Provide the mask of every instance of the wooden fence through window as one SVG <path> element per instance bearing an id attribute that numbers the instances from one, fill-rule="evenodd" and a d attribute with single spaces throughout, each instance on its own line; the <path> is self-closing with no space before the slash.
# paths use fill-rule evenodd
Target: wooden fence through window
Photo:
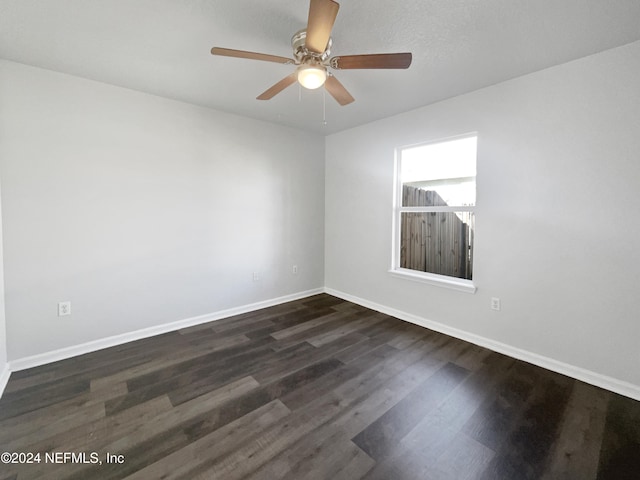
<path id="1" fill-rule="evenodd" d="M 474 228 L 473 223 L 473 214 L 469 212 L 401 212 L 401 232 L 400 267 L 409 269 L 467 279 L 472 279 L 472 252 Z M 447 206 L 446 202 L 434 191 L 420 189 L 415 187 L 403 185 L 403 206 Z"/>

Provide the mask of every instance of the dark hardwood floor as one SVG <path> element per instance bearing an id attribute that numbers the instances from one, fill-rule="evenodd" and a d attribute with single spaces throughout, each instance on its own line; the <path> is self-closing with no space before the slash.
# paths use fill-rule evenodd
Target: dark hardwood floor
<path id="1" fill-rule="evenodd" d="M 17 452 L 15 460 L 28 460 L 27 454 L 39 455 L 39 464 L 0 464 L 0 479 L 282 479 L 454 479 L 510 480 L 529 479 L 640 479 L 640 403 L 552 372 L 326 295 L 317 296 L 104 350 L 12 374 L 0 404 L 0 452 Z"/>

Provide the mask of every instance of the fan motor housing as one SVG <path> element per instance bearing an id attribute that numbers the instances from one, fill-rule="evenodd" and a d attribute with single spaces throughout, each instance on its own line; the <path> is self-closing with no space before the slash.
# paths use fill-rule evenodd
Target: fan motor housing
<path id="1" fill-rule="evenodd" d="M 306 29 L 302 29 L 294 34 L 291 40 L 293 50 L 293 54 L 298 64 L 305 63 L 312 59 L 319 63 L 324 63 L 329 57 L 332 44 L 332 38 L 329 38 L 325 51 L 321 54 L 309 51 L 306 46 Z"/>

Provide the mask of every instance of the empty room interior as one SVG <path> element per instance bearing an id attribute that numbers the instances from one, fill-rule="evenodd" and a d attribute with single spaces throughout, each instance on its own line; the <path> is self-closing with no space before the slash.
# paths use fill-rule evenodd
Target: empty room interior
<path id="1" fill-rule="evenodd" d="M 239 0 L 0 0 L 0 453 L 0 480 L 37 479 L 547 479 L 640 479 L 640 250 L 634 243 L 640 235 L 640 7 L 638 0 L 541 0 L 275 1 Z"/>

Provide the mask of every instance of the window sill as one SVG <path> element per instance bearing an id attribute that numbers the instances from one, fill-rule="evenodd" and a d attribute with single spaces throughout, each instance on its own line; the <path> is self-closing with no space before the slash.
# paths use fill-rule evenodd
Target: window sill
<path id="1" fill-rule="evenodd" d="M 471 280 L 460 279 L 458 278 L 435 274 L 415 271 L 407 269 L 399 268 L 397 269 L 388 270 L 390 274 L 396 277 L 419 282 L 463 292 L 473 294 L 476 292 L 477 288 Z"/>

